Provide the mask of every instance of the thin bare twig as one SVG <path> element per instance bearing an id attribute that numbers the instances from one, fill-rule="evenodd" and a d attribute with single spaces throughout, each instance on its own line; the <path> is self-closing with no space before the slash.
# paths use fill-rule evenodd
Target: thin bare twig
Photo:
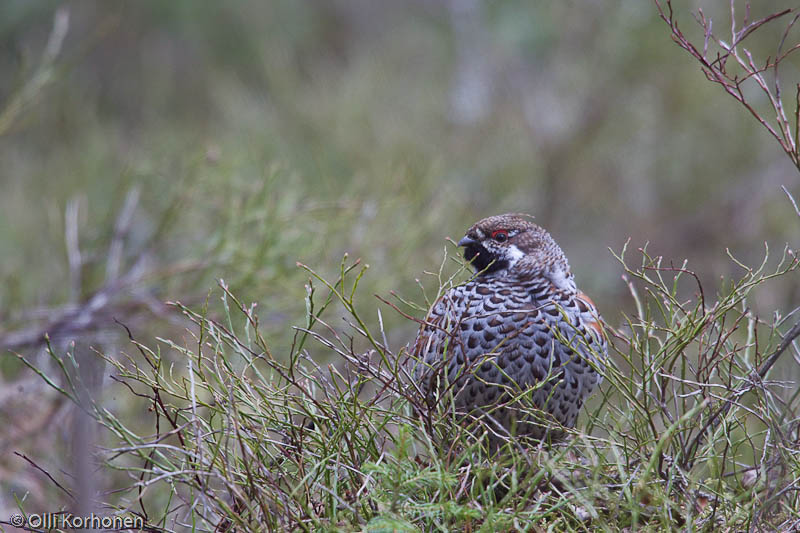
<path id="1" fill-rule="evenodd" d="M 106 267 L 106 281 L 110 282 L 114 281 L 119 277 L 119 273 L 124 242 L 131 225 L 140 194 L 140 187 L 134 186 L 127 194 L 121 211 L 115 224 L 113 237 L 109 249 Z"/>
<path id="2" fill-rule="evenodd" d="M 27 462 L 37 470 L 43 473 L 54 485 L 65 493 L 69 498 L 75 500 L 71 492 L 60 484 L 53 476 L 25 455 L 15 451 L 14 454 Z"/>
<path id="3" fill-rule="evenodd" d="M 725 92 L 738 101 L 778 142 L 796 167 L 800 170 L 800 152 L 797 141 L 800 118 L 800 84 L 798 84 L 798 93 L 794 116 L 794 129 L 786 114 L 781 87 L 779 65 L 791 54 L 800 48 L 800 43 L 791 46 L 784 51 L 788 35 L 800 17 L 800 8 L 789 8 L 777 11 L 757 20 L 750 21 L 750 2 L 745 2 L 745 14 L 740 26 L 736 20 L 735 0 L 730 1 L 729 15 L 730 19 L 730 42 L 726 42 L 714 34 L 712 20 L 700 9 L 694 17 L 703 30 L 702 52 L 690 41 L 678 26 L 671 0 L 653 0 L 660 18 L 670 27 L 672 39 L 700 63 L 701 69 L 708 80 L 721 86 Z M 751 52 L 744 48 L 739 53 L 739 48 L 748 37 L 772 22 L 791 14 L 795 14 L 781 35 L 774 60 L 767 58 L 763 67 L 753 58 Z M 775 114 L 774 119 L 769 119 L 753 105 L 742 85 L 749 80 L 753 80 L 766 98 Z M 770 86 L 763 76 L 770 68 L 773 72 L 774 80 Z M 731 58 L 733 65 L 741 70 L 734 70 L 728 65 Z M 714 54 L 712 48 L 718 50 Z"/>
<path id="4" fill-rule="evenodd" d="M 82 261 L 79 243 L 79 232 L 78 228 L 79 222 L 80 201 L 79 197 L 75 196 L 68 201 L 65 210 L 65 242 L 67 254 L 69 270 L 70 303 L 77 303 L 80 299 L 82 288 L 81 271 Z"/>
<path id="5" fill-rule="evenodd" d="M 782 189 L 789 199 L 798 217 L 800 217 L 800 209 L 797 204 L 792 194 L 788 191 L 786 187 L 782 185 L 781 187 Z"/>
<path id="6" fill-rule="evenodd" d="M 698 433 L 688 448 L 690 452 L 686 457 L 694 457 L 696 451 L 704 442 L 708 434 L 712 432 L 722 421 L 738 399 L 755 388 L 757 383 L 753 380 L 749 380 L 748 383 L 736 389 L 724 400 L 722 405 L 718 407 Z M 772 354 L 761 364 L 755 373 L 760 378 L 759 381 L 763 379 L 786 350 L 800 334 L 800 320 L 787 332 L 782 341 Z M 682 465 L 686 468 L 691 465 Z"/>

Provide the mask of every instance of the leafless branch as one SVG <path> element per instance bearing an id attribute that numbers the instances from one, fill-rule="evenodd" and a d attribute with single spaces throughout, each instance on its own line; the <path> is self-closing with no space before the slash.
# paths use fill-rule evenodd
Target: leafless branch
<path id="1" fill-rule="evenodd" d="M 154 269 L 147 269 L 148 253 L 140 253 L 137 260 L 123 271 L 122 262 L 125 238 L 131 226 L 139 196 L 139 189 L 134 187 L 128 193 L 116 222 L 106 261 L 106 283 L 82 301 L 80 296 L 84 291 L 81 273 L 84 261 L 79 242 L 79 220 L 80 202 L 77 197 L 70 200 L 65 210 L 65 236 L 70 282 L 70 300 L 67 304 L 44 310 L 39 314 L 40 323 L 13 330 L 0 331 L 0 350 L 14 350 L 43 346 L 46 333 L 53 339 L 69 337 L 83 332 L 97 330 L 109 324 L 114 314 L 119 318 L 127 317 L 140 310 L 146 310 L 158 316 L 169 316 L 173 314 L 163 305 L 153 299 L 151 293 L 135 290 L 148 279 L 169 277 L 204 267 L 204 262 L 193 262 L 177 263 Z M 25 322 L 34 322 L 34 316 Z"/>
<path id="2" fill-rule="evenodd" d="M 53 476 L 25 455 L 18 452 L 14 452 L 14 456 L 15 455 L 21 458 L 27 462 L 37 470 L 41 472 L 57 487 L 65 493 L 72 499 L 74 498 L 71 492 L 60 484 Z"/>
<path id="3" fill-rule="evenodd" d="M 82 286 L 81 275 L 82 260 L 79 242 L 79 220 L 80 202 L 79 197 L 75 196 L 68 201 L 65 210 L 65 240 L 69 270 L 70 303 L 75 303 L 80 300 Z"/>
<path id="4" fill-rule="evenodd" d="M 115 225 L 113 237 L 109 249 L 106 267 L 106 281 L 109 282 L 115 281 L 119 276 L 120 263 L 125 239 L 130 228 L 133 217 L 140 195 L 140 190 L 138 186 L 135 186 L 127 193 L 123 207 L 118 218 Z"/>
<path id="5" fill-rule="evenodd" d="M 697 434 L 688 449 L 693 452 L 688 456 L 694 456 L 693 451 L 698 449 L 703 443 L 707 437 L 721 422 L 727 414 L 740 398 L 755 388 L 766 375 L 786 350 L 800 334 L 800 320 L 786 333 L 779 345 L 775 350 L 758 368 L 754 376 L 758 376 L 759 380 L 750 380 L 745 384 L 735 389 L 727 396 L 723 402 L 714 412 L 703 427 Z"/>
<path id="6" fill-rule="evenodd" d="M 794 128 L 786 113 L 781 89 L 780 64 L 800 47 L 800 43 L 794 44 L 785 49 L 788 36 L 800 16 L 800 8 L 789 8 L 777 11 L 757 20 L 750 21 L 750 3 L 745 1 L 745 14 L 741 24 L 737 24 L 735 5 L 735 0 L 730 0 L 730 41 L 726 42 L 714 33 L 712 21 L 701 9 L 693 16 L 703 31 L 702 51 L 697 48 L 678 26 L 671 0 L 653 0 L 660 17 L 670 28 L 672 39 L 700 63 L 701 69 L 708 80 L 719 85 L 745 108 L 778 142 L 796 167 L 800 170 L 800 151 L 797 144 L 800 114 L 800 84 L 797 84 L 798 91 L 793 116 Z M 762 66 L 745 47 L 739 53 L 739 48 L 748 37 L 771 23 L 790 15 L 794 15 L 781 35 L 774 59 L 767 58 Z M 775 115 L 775 119 L 769 119 L 751 102 L 742 85 L 752 79 L 766 98 Z M 763 75 L 771 69 L 774 77 L 772 85 L 768 83 Z"/>
<path id="7" fill-rule="evenodd" d="M 800 217 L 800 209 L 797 204 L 794 198 L 785 186 L 781 186 L 782 189 L 789 199 L 792 204 L 797 215 Z"/>

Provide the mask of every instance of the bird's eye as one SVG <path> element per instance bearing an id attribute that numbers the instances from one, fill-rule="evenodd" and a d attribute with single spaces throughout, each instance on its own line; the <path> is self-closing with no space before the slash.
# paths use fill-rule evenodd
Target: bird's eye
<path id="1" fill-rule="evenodd" d="M 497 242 L 502 243 L 508 240 L 509 235 L 508 234 L 508 230 L 501 229 L 503 230 L 496 230 L 492 232 L 491 237 Z"/>

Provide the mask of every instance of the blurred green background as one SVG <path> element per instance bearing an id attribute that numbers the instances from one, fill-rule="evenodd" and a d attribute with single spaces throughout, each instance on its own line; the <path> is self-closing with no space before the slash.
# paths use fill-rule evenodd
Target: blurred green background
<path id="1" fill-rule="evenodd" d="M 391 290 L 422 303 L 416 279 L 430 289 L 436 281 L 423 272 L 438 269 L 447 237 L 458 240 L 469 225 L 484 216 L 513 211 L 529 213 L 554 236 L 568 255 L 580 286 L 594 298 L 608 322 L 615 326 L 631 306 L 619 265 L 607 248 L 619 251 L 629 237 L 634 250 L 650 241 L 649 251 L 680 263 L 686 257 L 713 294 L 721 276 L 735 276 L 739 268 L 725 255 L 726 248 L 747 264 L 761 260 L 765 240 L 777 251 L 788 241 L 796 248 L 798 222 L 781 184 L 800 197 L 798 174 L 778 145 L 740 105 L 706 80 L 696 64 L 672 42 L 652 3 L 641 0 L 535 2 L 315 0 L 247 2 L 5 0 L 0 6 L 0 329 L 3 333 L 47 325 L 48 314 L 86 300 L 107 284 L 107 254 L 128 191 L 140 191 L 122 254 L 122 273 L 136 264 L 146 274 L 124 290 L 113 310 L 101 312 L 94 327 L 60 339 L 109 352 L 128 351 L 117 317 L 144 343 L 184 327 L 160 302 L 175 299 L 200 308 L 218 278 L 224 278 L 245 303 L 257 302 L 262 324 L 279 354 L 291 343 L 291 325 L 303 323 L 306 274 L 295 265 L 299 260 L 325 275 L 335 275 L 344 252 L 371 265 L 361 291 L 365 314 L 374 321 L 375 293 L 387 297 Z M 762 291 L 756 304 L 767 313 L 798 302 L 800 283 Z M 688 10 L 702 6 L 726 28 L 728 2 L 676 3 L 685 31 L 699 37 Z M 414 324 L 383 308 L 389 342 L 395 350 L 414 337 Z M 71 206 L 81 258 L 71 272 L 65 235 Z M 771 55 L 780 31 L 759 36 L 752 46 Z M 8 383 L 22 375 L 19 366 L 7 355 L 0 366 Z M 800 80 L 800 61 L 784 64 L 785 80 Z M 4 452 L 26 446 L 24 436 L 0 441 Z M 53 37 L 54 16 L 60 8 L 63 41 Z M 4 477 L 21 466 L 6 464 Z M 753 91 L 757 106 L 766 103 Z"/>

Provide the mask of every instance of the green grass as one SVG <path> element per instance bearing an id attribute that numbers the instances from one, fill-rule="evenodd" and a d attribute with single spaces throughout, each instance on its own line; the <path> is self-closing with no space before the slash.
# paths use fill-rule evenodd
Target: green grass
<path id="1" fill-rule="evenodd" d="M 800 400 L 777 379 L 757 376 L 769 357 L 786 349 L 780 338 L 790 322 L 779 314 L 764 322 L 749 312 L 746 303 L 763 285 L 785 282 L 800 269 L 800 262 L 786 249 L 777 266 L 746 269 L 741 277 L 722 284 L 716 297 L 704 290 L 690 270 L 670 266 L 642 251 L 640 266 L 627 267 L 625 249 L 620 255 L 637 311 L 612 336 L 612 360 L 599 393 L 565 443 L 552 446 L 508 442 L 499 452 L 485 447 L 480 425 L 469 428 L 453 419 L 446 403 L 428 407 L 410 375 L 411 362 L 405 347 L 389 349 L 380 321 L 361 315 L 359 283 L 371 275 L 366 267 L 344 258 L 338 276 L 329 280 L 308 269 L 305 325 L 296 327 L 291 350 L 280 354 L 260 328 L 257 312 L 222 283 L 214 294 L 222 297 L 224 311 L 219 319 L 174 303 L 192 323 L 180 340 L 160 338 L 148 343 L 135 338 L 123 357 L 100 355 L 113 370 L 114 388 L 147 406 L 150 432 L 136 432 L 126 414 L 92 403 L 90 413 L 109 433 L 110 448 L 102 454 L 117 488 L 109 504 L 120 512 L 142 514 L 150 525 L 174 530 L 191 525 L 199 530 L 485 531 L 498 530 L 618 531 L 628 528 L 648 531 L 768 528 L 782 531 L 800 519 L 795 485 L 800 473 L 799 451 L 791 427 Z M 49 352 L 66 376 L 74 375 L 74 356 Z M 329 352 L 334 364 L 320 366 L 308 353 L 314 344 Z M 454 282 L 446 273 L 460 270 L 459 262 L 444 262 L 444 285 Z M 61 392 L 79 403 L 79 388 L 69 384 Z M 396 310 L 386 304 L 380 316 Z M 348 325 L 340 324 L 340 308 Z"/>

